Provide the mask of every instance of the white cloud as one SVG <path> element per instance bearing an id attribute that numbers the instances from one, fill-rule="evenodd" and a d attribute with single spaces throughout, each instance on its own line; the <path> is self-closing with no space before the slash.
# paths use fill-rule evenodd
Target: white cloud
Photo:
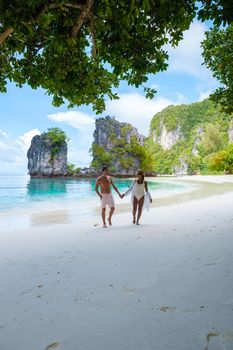
<path id="1" fill-rule="evenodd" d="M 160 87 L 158 84 L 154 83 L 149 86 L 151 89 L 155 89 L 157 91 Z"/>
<path id="2" fill-rule="evenodd" d="M 67 112 L 62 112 L 48 115 L 48 118 L 51 120 L 65 123 L 77 129 L 82 130 L 82 129 L 87 127 L 88 126 L 94 125 L 95 121 L 93 117 L 85 113 L 77 111 L 71 111 Z"/>
<path id="3" fill-rule="evenodd" d="M 5 131 L 0 130 L 0 140 L 8 137 L 7 133 L 3 132 Z"/>
<path id="4" fill-rule="evenodd" d="M 119 100 L 114 100 L 106 102 L 106 111 L 103 115 L 108 115 L 115 116 L 117 120 L 124 122 L 128 122 L 138 128 L 139 132 L 147 136 L 148 134 L 150 123 L 153 116 L 169 105 L 173 105 L 182 103 L 186 102 L 184 96 L 180 94 L 177 94 L 177 98 L 175 101 L 162 97 L 157 97 L 151 100 L 138 93 L 132 94 L 123 94 L 119 95 Z"/>
<path id="5" fill-rule="evenodd" d="M 69 125 L 76 129 L 77 129 L 77 139 L 71 139 L 69 143 L 68 152 L 68 162 L 74 164 L 79 167 L 89 166 L 91 159 L 90 155 L 89 150 L 93 141 L 93 134 L 95 127 L 95 121 L 94 116 L 78 111 L 68 111 L 70 112 L 65 112 L 48 115 L 48 119 Z"/>
<path id="6" fill-rule="evenodd" d="M 0 131 L 0 161 L 7 162 L 12 162 L 16 161 L 16 157 L 19 153 L 19 150 L 17 146 L 17 142 L 11 139 L 4 131 Z"/>
<path id="7" fill-rule="evenodd" d="M 177 92 L 174 93 L 175 98 L 176 96 L 175 103 L 172 104 L 184 104 L 188 103 L 187 97 L 185 96 L 184 95 L 184 94 Z"/>
<path id="8" fill-rule="evenodd" d="M 26 153 L 29 148 L 30 147 L 32 138 L 36 135 L 40 135 L 41 134 L 40 130 L 36 129 L 33 129 L 27 132 L 23 135 L 19 137 L 19 141 L 18 141 L 20 145 L 24 151 Z"/>
<path id="9" fill-rule="evenodd" d="M 21 166 L 27 164 L 26 153 L 30 145 L 31 140 L 33 136 L 40 133 L 39 129 L 34 129 L 29 131 L 15 139 L 11 137 L 6 133 L 2 131 L 0 131 L 0 163 L 11 163 L 13 167 L 17 168 L 17 166 Z"/>
<path id="10" fill-rule="evenodd" d="M 200 102 L 209 97 L 209 95 L 213 92 L 210 90 L 206 90 L 208 91 L 204 91 L 200 93 L 198 101 L 200 101 Z"/>
<path id="11" fill-rule="evenodd" d="M 74 164 L 78 167 L 88 167 L 90 164 L 92 160 L 92 158 L 89 152 L 89 150 L 91 146 L 92 140 L 91 141 L 89 145 L 86 145 L 86 149 L 79 149 L 79 147 L 75 147 L 69 146 L 68 151 L 68 159 L 69 163 L 73 163 Z"/>
<path id="12" fill-rule="evenodd" d="M 210 80 L 214 84 L 216 84 L 216 80 L 212 76 L 211 72 L 203 64 L 204 61 L 202 56 L 202 52 L 201 43 L 205 37 L 205 31 L 208 29 L 205 24 L 198 22 L 194 22 L 187 31 L 184 32 L 183 39 L 178 46 L 174 48 L 169 45 L 166 46 L 169 56 L 169 65 L 168 72 L 172 72 L 185 73 L 196 77 L 201 80 Z"/>

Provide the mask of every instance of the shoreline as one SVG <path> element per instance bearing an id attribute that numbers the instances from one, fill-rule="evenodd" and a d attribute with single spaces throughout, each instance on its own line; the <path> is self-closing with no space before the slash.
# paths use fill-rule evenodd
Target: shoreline
<path id="1" fill-rule="evenodd" d="M 175 179 L 173 180 L 180 179 L 195 179 L 199 178 L 201 179 L 208 178 L 208 180 L 215 177 L 220 178 L 222 177 L 227 178 L 227 177 L 231 178 L 233 175 L 186 175 L 166 174 L 162 175 L 154 174 L 148 174 L 150 175 L 145 175 L 146 178 L 167 179 Z M 98 178 L 99 175 L 100 177 L 100 173 L 96 174 L 90 174 L 62 175 L 31 175 L 27 173 L 28 174 L 18 174 L 24 176 L 29 176 L 30 178 L 49 179 L 77 179 L 75 178 L 88 179 L 92 178 L 94 179 Z M 125 179 L 130 178 L 128 179 L 134 178 L 138 175 L 136 174 L 132 175 L 120 174 L 110 174 L 111 177 L 116 178 L 123 178 Z"/>
<path id="2" fill-rule="evenodd" d="M 227 175 L 229 176 L 222 175 L 224 176 L 194 176 L 196 177 L 190 176 L 186 176 L 178 177 L 174 179 L 169 179 L 173 182 L 179 182 L 198 186 L 191 191 L 187 192 L 178 194 L 173 196 L 160 198 L 160 203 L 151 206 L 164 206 L 176 204 L 203 198 L 210 197 L 227 193 L 233 191 L 233 175 Z"/>
<path id="3" fill-rule="evenodd" d="M 92 225 L 97 224 L 100 220 L 100 210 L 98 204 L 98 199 L 94 200 L 94 199 L 82 206 L 83 213 L 77 217 L 77 214 L 80 210 L 78 202 L 74 202 L 66 203 L 67 207 L 63 204 L 61 205 L 59 201 L 51 202 L 49 206 L 44 208 L 43 204 L 39 207 L 14 211 L 4 212 L 0 212 L 0 218 L 2 222 L 2 228 L 0 228 L 0 233 L 6 230 L 17 229 L 40 226 L 46 227 L 47 225 L 75 223 L 84 227 L 87 221 Z M 208 197 L 211 197 L 233 191 L 233 176 L 227 175 L 229 176 L 209 176 L 205 177 L 199 176 L 195 177 L 191 176 L 185 176 L 174 178 L 167 177 L 157 178 L 147 178 L 148 181 L 153 181 L 185 184 L 190 186 L 187 190 L 183 189 L 168 193 L 162 196 L 153 196 L 153 202 L 150 209 L 167 206 L 171 206 L 175 204 L 180 204 Z M 130 197 L 126 197 L 124 202 L 116 200 L 116 212 L 114 216 L 125 212 L 129 213 L 133 210 L 130 201 Z M 88 203 L 91 203 L 88 212 Z"/>

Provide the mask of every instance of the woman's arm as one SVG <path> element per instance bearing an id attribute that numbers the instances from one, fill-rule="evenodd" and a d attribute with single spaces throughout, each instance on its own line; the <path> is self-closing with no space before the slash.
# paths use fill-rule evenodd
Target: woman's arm
<path id="1" fill-rule="evenodd" d="M 132 192 L 135 182 L 134 180 L 131 185 L 127 191 L 122 195 L 123 197 L 126 196 Z"/>

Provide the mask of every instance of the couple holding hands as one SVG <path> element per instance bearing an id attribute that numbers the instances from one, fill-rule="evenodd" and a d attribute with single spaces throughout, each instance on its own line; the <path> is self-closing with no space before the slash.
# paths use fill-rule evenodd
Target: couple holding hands
<path id="1" fill-rule="evenodd" d="M 112 216 L 115 209 L 115 205 L 113 196 L 111 192 L 111 185 L 121 198 L 131 193 L 131 200 L 133 207 L 133 223 L 139 225 L 139 220 L 141 216 L 142 212 L 143 205 L 145 205 L 148 210 L 151 202 L 152 204 L 152 199 L 149 191 L 148 190 L 148 186 L 146 181 L 144 181 L 144 174 L 142 171 L 138 171 L 138 177 L 133 182 L 129 189 L 123 194 L 120 193 L 109 175 L 109 170 L 105 165 L 102 169 L 102 175 L 96 180 L 95 190 L 97 194 L 100 198 L 101 202 L 103 226 L 105 228 L 107 227 L 106 222 L 106 204 L 111 208 L 109 213 L 108 220 L 109 225 L 112 225 Z M 98 190 L 100 186 L 100 191 Z"/>

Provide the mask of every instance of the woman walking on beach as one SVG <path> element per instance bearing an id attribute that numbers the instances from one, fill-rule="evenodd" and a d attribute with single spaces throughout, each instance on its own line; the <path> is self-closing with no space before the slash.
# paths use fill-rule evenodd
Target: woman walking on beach
<path id="1" fill-rule="evenodd" d="M 144 172 L 142 171 L 138 171 L 137 175 L 138 175 L 137 179 L 134 180 L 131 186 L 122 196 L 122 198 L 130 193 L 131 193 L 131 200 L 133 207 L 133 223 L 139 225 L 139 220 L 141 216 L 144 204 L 149 211 L 150 203 L 152 203 L 152 198 L 149 191 L 148 190 L 148 185 L 146 181 L 144 179 Z"/>

